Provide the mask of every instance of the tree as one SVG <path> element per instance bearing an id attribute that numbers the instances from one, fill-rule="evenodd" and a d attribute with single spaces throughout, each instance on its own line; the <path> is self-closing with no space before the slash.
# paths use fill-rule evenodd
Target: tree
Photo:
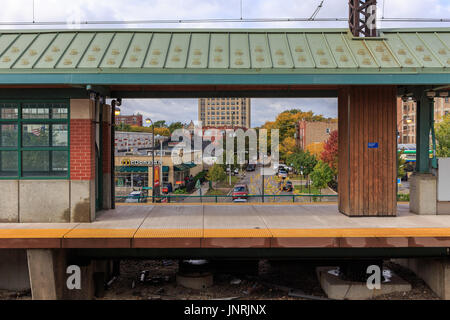
<path id="1" fill-rule="evenodd" d="M 320 159 L 324 162 L 328 164 L 329 166 L 333 171 L 335 175 L 337 175 L 338 169 L 338 132 L 339 131 L 335 130 L 331 132 L 329 137 L 327 141 L 326 141 L 324 145 L 324 149 L 320 156 Z"/>
<path id="2" fill-rule="evenodd" d="M 435 132 L 437 143 L 437 156 L 440 157 L 450 157 L 450 115 L 446 115 L 448 116 L 445 116 L 443 121 L 438 124 L 436 124 L 436 128 Z"/>
<path id="3" fill-rule="evenodd" d="M 184 126 L 185 125 L 181 122 L 173 122 L 169 125 L 168 129 L 169 128 L 170 133 L 172 133 L 177 129 L 182 129 Z"/>
<path id="4" fill-rule="evenodd" d="M 288 156 L 294 153 L 299 148 L 297 148 L 295 139 L 292 137 L 287 137 L 281 142 L 280 147 L 280 158 L 284 160 L 286 160 Z"/>
<path id="5" fill-rule="evenodd" d="M 308 145 L 307 145 L 305 149 L 311 154 L 318 158 L 324 150 L 324 143 L 322 142 L 314 142 Z"/>
<path id="6" fill-rule="evenodd" d="M 312 185 L 320 190 L 326 188 L 328 185 L 332 180 L 334 176 L 334 174 L 332 170 L 327 163 L 326 163 L 322 161 L 318 161 L 318 162 L 314 168 L 313 172 L 311 173 Z"/>
<path id="7" fill-rule="evenodd" d="M 160 120 L 155 122 L 154 123 L 154 127 L 157 128 L 167 128 L 167 125 L 165 120 Z"/>
<path id="8" fill-rule="evenodd" d="M 288 156 L 286 160 L 288 165 L 291 165 L 298 172 L 302 172 L 304 176 L 308 176 L 313 170 L 317 163 L 317 159 L 312 155 L 308 152 L 300 151 L 297 152 L 292 154 Z"/>
<path id="9" fill-rule="evenodd" d="M 208 171 L 207 178 L 211 181 L 215 182 L 222 181 L 226 179 L 226 173 L 221 165 L 215 163 L 214 165 L 210 167 Z"/>
<path id="10" fill-rule="evenodd" d="M 404 153 L 404 149 L 403 149 L 399 152 L 397 152 L 397 177 L 400 178 L 404 177 L 406 173 L 405 171 L 405 167 L 406 161 L 402 156 Z"/>

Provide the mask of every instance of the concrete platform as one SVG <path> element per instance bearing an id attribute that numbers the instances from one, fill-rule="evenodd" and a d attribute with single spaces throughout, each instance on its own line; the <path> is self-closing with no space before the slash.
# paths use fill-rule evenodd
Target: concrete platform
<path id="1" fill-rule="evenodd" d="M 0 223 L 0 248 L 365 248 L 450 247 L 450 216 L 421 216 L 409 212 L 408 204 L 399 204 L 397 217 L 349 217 L 339 213 L 336 204 L 315 204 L 307 205 L 253 204 L 231 205 L 186 204 L 182 205 L 123 205 L 114 210 L 109 210 L 99 213 L 96 221 L 92 223 L 49 224 L 15 223 Z"/>

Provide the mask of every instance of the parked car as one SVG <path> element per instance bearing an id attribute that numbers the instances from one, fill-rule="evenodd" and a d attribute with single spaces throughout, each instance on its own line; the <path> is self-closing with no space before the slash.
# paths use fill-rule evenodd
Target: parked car
<path id="1" fill-rule="evenodd" d="M 248 188 L 246 184 L 236 184 L 234 188 L 232 194 L 232 200 L 235 201 L 243 201 L 241 200 L 247 201 L 248 197 Z"/>
<path id="2" fill-rule="evenodd" d="M 286 181 L 285 183 L 281 182 L 279 184 L 279 189 L 282 191 L 292 192 L 293 190 L 293 186 L 291 181 Z"/>
<path id="3" fill-rule="evenodd" d="M 246 169 L 247 172 L 251 172 L 256 170 L 256 165 L 254 164 L 249 164 Z"/>
<path id="4" fill-rule="evenodd" d="M 141 191 L 134 191 L 129 194 L 128 195 L 125 200 L 125 203 L 137 203 L 146 202 L 146 199 L 143 192 Z"/>
<path id="5" fill-rule="evenodd" d="M 280 169 L 278 172 L 278 176 L 283 179 L 284 179 L 288 177 L 288 174 L 286 170 L 284 169 Z"/>

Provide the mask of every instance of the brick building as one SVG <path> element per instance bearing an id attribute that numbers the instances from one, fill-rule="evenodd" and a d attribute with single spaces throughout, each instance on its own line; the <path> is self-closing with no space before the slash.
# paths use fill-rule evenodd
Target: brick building
<path id="1" fill-rule="evenodd" d="M 338 125 L 337 121 L 307 121 L 303 120 L 298 122 L 297 127 L 297 136 L 296 134 L 297 145 L 303 150 L 305 150 L 307 146 L 313 143 L 317 143 L 324 142 L 328 139 L 331 132 L 338 129 Z"/>
<path id="2" fill-rule="evenodd" d="M 398 139 L 398 143 L 403 144 L 416 144 L 416 104 L 414 100 L 410 99 L 403 101 L 399 96 L 397 99 L 397 123 Z M 443 98 L 435 98 L 434 115 L 435 123 L 441 122 L 446 115 L 450 114 L 450 101 L 448 96 Z"/>
<path id="3" fill-rule="evenodd" d="M 122 123 L 127 125 L 138 126 L 143 126 L 143 117 L 141 114 L 138 114 L 134 115 L 121 115 L 115 116 L 115 123 L 116 125 L 120 125 Z"/>

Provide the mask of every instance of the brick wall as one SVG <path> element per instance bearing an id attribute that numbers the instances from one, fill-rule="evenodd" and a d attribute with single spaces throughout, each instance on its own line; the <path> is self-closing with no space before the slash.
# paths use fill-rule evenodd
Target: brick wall
<path id="1" fill-rule="evenodd" d="M 90 180 L 95 178 L 95 149 L 93 141 L 95 134 L 95 128 L 91 119 L 70 119 L 70 180 Z"/>

